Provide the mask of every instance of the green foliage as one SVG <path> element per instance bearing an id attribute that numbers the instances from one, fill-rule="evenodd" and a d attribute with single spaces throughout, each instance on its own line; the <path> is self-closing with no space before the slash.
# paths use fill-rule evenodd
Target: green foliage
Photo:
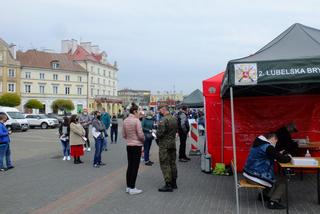
<path id="1" fill-rule="evenodd" d="M 39 101 L 36 99 L 30 99 L 30 101 L 29 99 L 25 105 L 26 108 L 33 109 L 41 109 L 43 108 L 43 104 Z"/>
<path id="2" fill-rule="evenodd" d="M 12 107 L 19 106 L 21 102 L 21 98 L 18 94 L 14 93 L 4 93 L 0 98 L 0 106 L 5 106 Z"/>
<path id="3" fill-rule="evenodd" d="M 55 100 L 52 104 L 51 107 L 54 113 L 57 113 L 59 109 L 60 110 L 65 112 L 67 111 L 71 111 L 75 109 L 73 102 L 70 100 L 59 99 Z"/>

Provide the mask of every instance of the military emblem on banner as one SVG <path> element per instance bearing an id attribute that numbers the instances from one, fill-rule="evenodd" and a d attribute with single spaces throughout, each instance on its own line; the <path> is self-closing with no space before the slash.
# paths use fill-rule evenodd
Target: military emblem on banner
<path id="1" fill-rule="evenodd" d="M 253 85 L 257 84 L 257 64 L 255 63 L 245 63 L 243 64 L 236 64 L 234 65 L 235 73 L 235 85 Z"/>

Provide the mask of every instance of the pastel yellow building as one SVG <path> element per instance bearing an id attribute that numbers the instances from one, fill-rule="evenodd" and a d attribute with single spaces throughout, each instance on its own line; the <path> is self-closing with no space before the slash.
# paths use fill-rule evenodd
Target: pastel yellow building
<path id="1" fill-rule="evenodd" d="M 20 76 L 21 72 L 20 67 L 20 63 L 16 58 L 15 45 L 11 44 L 10 45 L 0 38 L 0 94 L 2 94 L 8 92 L 16 93 L 20 95 Z"/>

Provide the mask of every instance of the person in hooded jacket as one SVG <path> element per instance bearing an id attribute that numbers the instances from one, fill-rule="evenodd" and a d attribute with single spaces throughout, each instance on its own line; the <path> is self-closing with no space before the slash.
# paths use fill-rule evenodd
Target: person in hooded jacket
<path id="1" fill-rule="evenodd" d="M 285 189 L 285 177 L 280 177 L 276 178 L 274 172 L 274 159 L 281 163 L 287 163 L 291 161 L 291 156 L 287 154 L 279 152 L 275 148 L 278 139 L 276 133 L 268 133 L 270 134 L 260 135 L 255 139 L 251 148 L 243 171 L 243 175 L 247 180 L 250 183 L 262 185 L 266 187 L 263 192 L 264 199 L 268 200 L 267 208 L 272 209 L 285 209 L 284 205 L 280 204 L 281 197 L 283 196 Z"/>
<path id="2" fill-rule="evenodd" d="M 152 143 L 152 142 L 154 138 L 152 135 L 152 131 L 154 128 L 154 124 L 153 113 L 150 111 L 148 111 L 145 118 L 143 118 L 142 122 L 142 126 L 143 132 L 145 136 L 144 147 L 144 157 L 145 165 L 150 166 L 155 162 L 150 161 L 149 156 L 150 158 L 150 151 Z"/>

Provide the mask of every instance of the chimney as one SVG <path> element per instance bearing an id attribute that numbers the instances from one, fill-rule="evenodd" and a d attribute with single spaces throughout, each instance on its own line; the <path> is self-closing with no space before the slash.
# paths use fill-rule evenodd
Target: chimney
<path id="1" fill-rule="evenodd" d="M 16 59 L 16 45 L 12 43 L 9 45 L 10 54 L 11 53 L 14 59 Z"/>
<path id="2" fill-rule="evenodd" d="M 91 42 L 80 42 L 80 46 L 84 48 L 85 50 L 91 54 L 92 53 L 91 46 Z"/>
<path id="3" fill-rule="evenodd" d="M 64 53 L 68 53 L 70 50 L 72 54 L 73 54 L 77 47 L 77 40 L 73 39 L 69 40 L 62 40 L 61 43 L 61 52 Z"/>

